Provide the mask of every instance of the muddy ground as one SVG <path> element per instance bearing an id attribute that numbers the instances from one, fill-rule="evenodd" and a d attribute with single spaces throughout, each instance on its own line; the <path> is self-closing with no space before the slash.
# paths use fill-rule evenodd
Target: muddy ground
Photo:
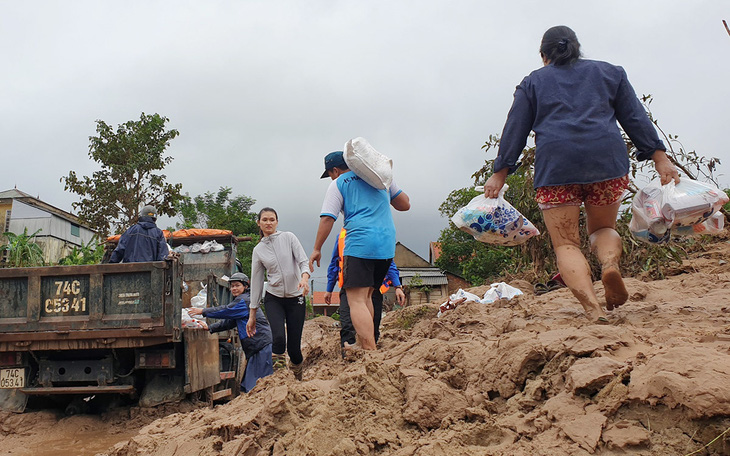
<path id="1" fill-rule="evenodd" d="M 220 455 L 589 455 L 647 455 L 730 454 L 730 401 L 730 243 L 724 239 L 684 262 L 673 277 L 659 281 L 626 280 L 631 300 L 611 314 L 611 325 L 591 325 L 566 288 L 536 297 L 530 284 L 518 281 L 510 283 L 526 292 L 522 297 L 487 305 L 467 302 L 437 318 L 438 302 L 389 313 L 384 319 L 380 350 L 344 362 L 340 356 L 337 330 L 332 319 L 323 317 L 308 321 L 304 332 L 306 363 L 303 382 L 296 381 L 290 372 L 282 371 L 261 381 L 254 392 L 210 409 L 199 403 L 186 402 L 151 410 L 123 406 L 103 414 L 63 417 L 60 411 L 33 411 L 22 414 L 0 413 L 0 455 L 163 455 L 167 456 Z M 482 296 L 486 287 L 469 290 Z"/>

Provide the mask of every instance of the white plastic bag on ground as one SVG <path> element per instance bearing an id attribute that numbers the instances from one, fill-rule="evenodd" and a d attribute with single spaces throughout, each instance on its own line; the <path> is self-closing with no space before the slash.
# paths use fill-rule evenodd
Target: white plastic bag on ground
<path id="1" fill-rule="evenodd" d="M 393 176 L 392 169 L 392 160 L 379 152 L 368 143 L 368 141 L 361 137 L 357 137 L 348 141 L 344 146 L 343 157 L 349 169 L 370 185 L 378 189 L 386 190 L 390 188 Z"/>
<path id="2" fill-rule="evenodd" d="M 715 234 L 723 230 L 725 221 L 713 216 L 729 199 L 725 193 L 713 185 L 693 180 L 685 177 L 678 185 L 673 182 L 662 186 L 657 178 L 637 192 L 632 202 L 632 218 L 628 227 L 636 239 L 651 243 L 664 243 L 669 241 L 671 235 Z"/>
<path id="3" fill-rule="evenodd" d="M 491 288 L 485 293 L 484 298 L 479 298 L 478 296 L 460 289 L 455 293 L 450 296 L 448 300 L 440 305 L 437 317 L 439 317 L 445 312 L 453 309 L 464 302 L 471 301 L 484 304 L 492 303 L 500 299 L 511 299 L 516 296 L 524 294 L 522 291 L 503 282 L 491 284 Z"/>
<path id="4" fill-rule="evenodd" d="M 458 210 L 451 219 L 458 228 L 470 234 L 478 241 L 490 244 L 510 246 L 522 244 L 532 237 L 540 234 L 537 228 L 508 202 L 504 198 L 504 192 L 509 188 L 505 183 L 497 198 L 486 198 L 483 194 L 474 198 L 464 207 Z"/>
<path id="5" fill-rule="evenodd" d="M 467 292 L 459 288 L 457 292 L 449 296 L 448 300 L 440 305 L 439 310 L 437 317 L 441 316 L 443 312 L 453 309 L 459 305 L 468 301 L 479 302 L 482 300 L 477 295 Z"/>
<path id="6" fill-rule="evenodd" d="M 513 287 L 509 285 L 504 282 L 500 282 L 491 284 L 491 288 L 485 293 L 484 298 L 480 302 L 484 304 L 492 303 L 501 299 L 511 299 L 515 297 L 523 294 L 523 292 L 517 288 Z"/>

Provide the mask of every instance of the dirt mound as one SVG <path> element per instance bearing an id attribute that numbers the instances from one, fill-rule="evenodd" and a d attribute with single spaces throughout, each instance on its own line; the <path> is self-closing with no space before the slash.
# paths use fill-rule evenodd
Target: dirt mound
<path id="1" fill-rule="evenodd" d="M 385 316 L 379 350 L 345 362 L 340 356 L 337 322 L 324 316 L 305 323 L 305 381 L 298 382 L 285 370 L 261 381 L 253 392 L 214 409 L 177 406 L 153 413 L 176 412 L 153 421 L 152 412 L 136 409 L 92 423 L 89 417 L 60 418 L 49 415 L 0 415 L 0 435 L 10 448 L 24 445 L 24 436 L 40 441 L 39 428 L 52 442 L 54 422 L 66 430 L 74 428 L 107 429 L 122 441 L 103 453 L 110 456 L 153 455 L 435 455 L 603 455 L 730 454 L 729 430 L 730 424 L 730 265 L 727 261 L 730 244 L 721 241 L 682 265 L 676 277 L 654 282 L 626 279 L 631 300 L 611 314 L 611 326 L 590 325 L 567 288 L 535 296 L 520 282 L 525 295 L 488 305 L 465 303 L 437 318 L 438 303 L 406 308 Z M 31 454 L 18 449 L 5 454 Z M 719 436 L 706 450 L 701 447 Z M 484 288 L 470 290 L 483 295 Z M 135 426 L 142 428 L 129 438 Z"/>
<path id="2" fill-rule="evenodd" d="M 729 244 L 723 243 L 683 265 L 687 273 L 656 282 L 626 281 L 631 300 L 611 314 L 612 326 L 589 325 L 567 288 L 536 296 L 530 294 L 488 305 L 466 303 L 437 317 L 437 302 L 389 313 L 384 320 L 380 350 L 350 362 L 341 360 L 335 321 L 322 317 L 307 323 L 305 331 L 307 362 L 303 382 L 296 382 L 290 372 L 279 372 L 261 382 L 253 392 L 219 407 L 168 416 L 144 427 L 137 436 L 112 448 L 107 455 L 347 455 L 358 454 L 419 455 L 541 455 L 620 454 L 649 455 L 686 454 L 699 449 L 730 427 L 730 286 Z M 702 454 L 729 454 L 730 444 L 723 435 Z"/>

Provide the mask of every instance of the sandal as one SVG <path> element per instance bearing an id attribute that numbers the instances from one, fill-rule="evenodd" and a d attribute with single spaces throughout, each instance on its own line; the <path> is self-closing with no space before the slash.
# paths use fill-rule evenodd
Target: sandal
<path id="1" fill-rule="evenodd" d="M 563 286 L 567 286 L 563 280 L 561 275 L 559 272 L 552 276 L 551 281 L 553 281 L 557 282 Z"/>
<path id="2" fill-rule="evenodd" d="M 551 279 L 546 283 L 539 283 L 534 286 L 535 295 L 541 295 L 546 293 L 552 291 L 565 287 L 563 283 L 556 280 Z"/>
<path id="3" fill-rule="evenodd" d="M 595 324 L 602 325 L 609 325 L 610 323 L 610 322 L 607 317 L 604 316 L 600 316 L 596 319 Z"/>
<path id="4" fill-rule="evenodd" d="M 534 285 L 534 294 L 539 296 L 540 295 L 547 293 L 549 291 L 547 285 L 543 283 L 538 283 Z"/>

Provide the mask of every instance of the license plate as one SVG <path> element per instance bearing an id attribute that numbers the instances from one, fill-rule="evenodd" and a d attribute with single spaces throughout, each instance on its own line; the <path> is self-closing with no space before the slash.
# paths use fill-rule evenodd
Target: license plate
<path id="1" fill-rule="evenodd" d="M 11 368 L 9 369 L 0 369 L 0 389 L 6 389 L 21 388 L 25 386 L 25 368 Z"/>

